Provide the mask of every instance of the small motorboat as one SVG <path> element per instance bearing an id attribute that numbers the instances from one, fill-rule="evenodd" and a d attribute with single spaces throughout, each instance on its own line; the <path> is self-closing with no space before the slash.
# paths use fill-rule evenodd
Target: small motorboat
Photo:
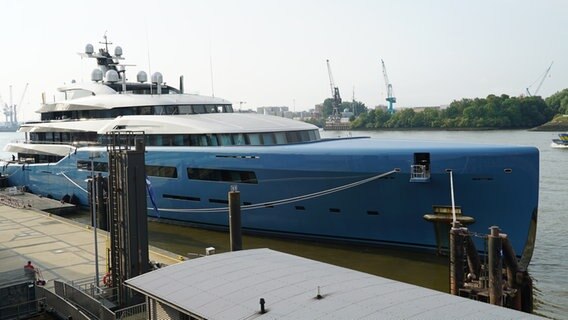
<path id="1" fill-rule="evenodd" d="M 560 133 L 558 139 L 553 139 L 552 144 L 551 142 L 551 147 L 556 148 L 568 148 L 568 133 Z"/>

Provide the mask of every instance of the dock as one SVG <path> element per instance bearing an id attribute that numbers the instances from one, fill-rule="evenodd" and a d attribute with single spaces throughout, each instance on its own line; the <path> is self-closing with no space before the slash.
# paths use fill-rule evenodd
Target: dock
<path id="1" fill-rule="evenodd" d="M 0 188 L 0 204 L 17 208 L 31 208 L 60 215 L 76 210 L 76 206 L 73 204 L 45 197 L 40 196 L 24 191 L 17 187 Z"/>
<path id="2" fill-rule="evenodd" d="M 433 290 L 267 249 L 242 250 L 188 259 L 150 246 L 149 259 L 166 266 L 126 280 L 126 286 L 145 295 L 144 302 L 118 310 L 85 297 L 83 283 L 93 280 L 95 275 L 94 230 L 90 227 L 31 207 L 17 208 L 0 204 L 0 275 L 7 275 L 19 271 L 24 274 L 24 266 L 29 260 L 39 272 L 39 278 L 46 282 L 35 289 L 40 293 L 33 306 L 25 305 L 33 313 L 45 306 L 59 316 L 76 319 L 121 319 L 129 315 L 131 319 L 161 319 L 164 311 L 169 317 L 218 319 L 239 318 L 282 319 L 315 318 L 342 319 L 346 318 L 369 319 L 383 318 L 396 319 L 449 319 L 464 318 L 487 319 L 539 319 L 536 315 L 496 306 Z M 107 263 L 106 253 L 107 233 L 99 230 L 97 237 L 99 270 L 105 272 Z M 21 314 L 21 304 L 5 309 Z M 5 288 L 7 281 L 0 280 L 0 289 Z M 17 288 L 23 292 L 28 289 L 26 285 Z M 99 295 L 105 295 L 106 289 Z"/>
<path id="3" fill-rule="evenodd" d="M 90 226 L 80 224 L 61 217 L 32 208 L 16 208 L 0 204 L 0 273 L 19 269 L 23 270 L 24 265 L 29 261 L 41 272 L 40 277 L 46 281 L 46 288 L 52 288 L 55 280 L 67 282 L 74 282 L 95 278 L 94 232 Z M 166 265 L 174 264 L 181 261 L 182 257 L 166 251 L 155 248 L 150 248 L 150 260 Z M 105 272 L 107 262 L 106 253 L 107 233 L 98 229 L 97 236 L 99 270 Z"/>

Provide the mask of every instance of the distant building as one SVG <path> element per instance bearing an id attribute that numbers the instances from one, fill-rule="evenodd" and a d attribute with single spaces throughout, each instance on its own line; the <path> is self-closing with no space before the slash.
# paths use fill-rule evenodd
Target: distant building
<path id="1" fill-rule="evenodd" d="M 265 106 L 261 107 L 257 107 L 257 113 L 260 114 L 270 115 L 284 117 L 286 112 L 290 111 L 288 110 L 290 109 L 286 106 Z"/>
<path id="2" fill-rule="evenodd" d="M 376 105 L 374 109 L 377 110 L 381 110 L 386 111 L 388 110 L 388 106 L 384 105 L 378 105 L 377 107 Z"/>

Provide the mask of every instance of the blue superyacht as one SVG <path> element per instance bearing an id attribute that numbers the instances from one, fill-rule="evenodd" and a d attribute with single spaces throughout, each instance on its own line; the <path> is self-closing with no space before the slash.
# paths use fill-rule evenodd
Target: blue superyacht
<path id="1" fill-rule="evenodd" d="M 147 215 L 159 219 L 211 228 L 227 228 L 227 193 L 234 184 L 241 193 L 244 232 L 339 242 L 439 250 L 447 246 L 448 226 L 454 212 L 457 219 L 474 232 L 487 233 L 490 226 L 496 225 L 509 235 L 516 254 L 530 260 L 536 234 L 539 186 L 539 151 L 535 147 L 423 141 L 381 140 L 364 137 L 322 139 L 317 127 L 307 123 L 266 115 L 234 112 L 230 102 L 220 98 L 184 93 L 181 80 L 179 89 L 166 85 L 158 72 L 149 77 L 142 71 L 137 74 L 135 82 L 127 82 L 121 47 L 116 47 L 111 55 L 107 43 L 97 51 L 87 44 L 84 56 L 96 60 L 98 66 L 92 73 L 89 83 L 72 83 L 60 88 L 62 99 L 52 102 L 43 101 L 39 110 L 41 121 L 22 124 L 19 131 L 25 133 L 25 140 L 7 144 L 3 150 L 17 155 L 17 159 L 3 163 L 1 172 L 12 186 L 25 186 L 30 192 L 58 199 L 75 199 L 82 205 L 88 205 L 87 181 L 93 172 L 108 175 L 107 150 L 103 137 L 110 131 L 144 131 L 146 141 L 146 172 L 153 191 L 156 208 L 149 206 Z"/>

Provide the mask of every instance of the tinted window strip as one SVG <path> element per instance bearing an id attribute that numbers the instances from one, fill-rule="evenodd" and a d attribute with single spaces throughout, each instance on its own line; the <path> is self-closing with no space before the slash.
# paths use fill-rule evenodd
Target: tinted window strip
<path id="1" fill-rule="evenodd" d="M 163 198 L 167 198 L 179 200 L 196 201 L 200 201 L 200 199 L 199 197 L 183 196 L 179 195 L 163 194 Z"/>
<path id="2" fill-rule="evenodd" d="M 228 200 L 214 199 L 209 199 L 209 202 L 212 203 L 227 204 L 228 204 Z"/>
<path id="3" fill-rule="evenodd" d="M 177 167 L 159 166 L 146 165 L 146 174 L 149 176 L 161 177 L 172 178 L 177 178 Z"/>

